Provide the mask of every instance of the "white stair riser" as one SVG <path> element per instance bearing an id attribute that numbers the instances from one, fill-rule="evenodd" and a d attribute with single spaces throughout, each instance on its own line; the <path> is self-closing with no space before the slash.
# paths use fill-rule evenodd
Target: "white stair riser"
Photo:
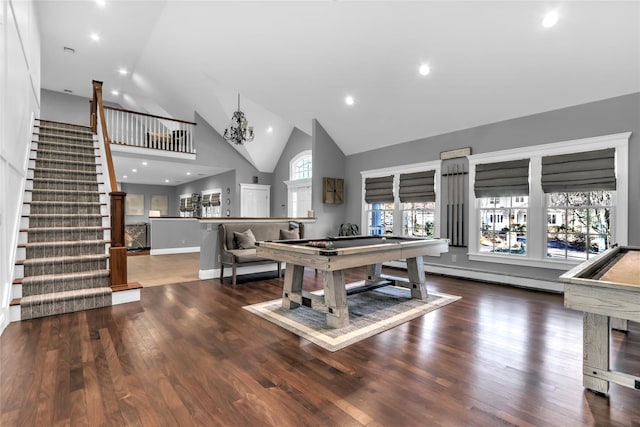
<path id="1" fill-rule="evenodd" d="M 14 267 L 14 278 L 16 279 L 20 279 L 24 278 L 24 265 L 20 264 L 16 264 Z"/>
<path id="2" fill-rule="evenodd" d="M 14 284 L 16 285 L 12 285 L 12 299 L 21 298 L 22 298 L 22 285 L 20 284 Z"/>

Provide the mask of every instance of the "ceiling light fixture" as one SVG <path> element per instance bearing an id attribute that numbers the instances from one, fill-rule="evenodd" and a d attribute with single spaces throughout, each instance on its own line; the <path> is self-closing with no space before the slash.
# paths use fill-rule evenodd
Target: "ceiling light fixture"
<path id="1" fill-rule="evenodd" d="M 542 24 L 543 27 L 548 28 L 553 27 L 558 21 L 559 17 L 557 12 L 555 11 L 551 11 L 547 13 L 543 19 Z"/>
<path id="2" fill-rule="evenodd" d="M 170 181 L 167 179 L 166 178 L 164 182 L 167 183 Z"/>
<path id="3" fill-rule="evenodd" d="M 132 172 L 136 173 L 137 171 L 137 169 L 132 169 Z"/>
<path id="4" fill-rule="evenodd" d="M 119 92 L 117 90 L 113 90 L 112 89 L 111 94 L 115 96 L 119 95 Z"/>
<path id="5" fill-rule="evenodd" d="M 227 140 L 232 142 L 237 145 L 241 145 L 247 142 L 251 142 L 254 138 L 254 129 L 252 126 L 248 126 L 248 122 L 244 114 L 240 109 L 240 94 L 238 94 L 238 109 L 234 112 L 228 128 L 225 131 L 223 136 Z"/>
<path id="6" fill-rule="evenodd" d="M 144 161 L 142 163 L 143 166 L 147 166 L 148 164 L 148 162 Z"/>
<path id="7" fill-rule="evenodd" d="M 96 33 L 92 33 L 90 36 L 90 38 L 94 41 L 98 41 L 100 40 L 100 36 Z"/>
<path id="8" fill-rule="evenodd" d="M 273 131 L 273 127 L 269 126 L 271 127 L 268 127 L 267 131 L 268 133 L 272 133 Z"/>
<path id="9" fill-rule="evenodd" d="M 106 5 L 106 1 L 104 0 L 95 0 L 95 2 L 98 6 L 103 7 L 107 6 Z"/>
<path id="10" fill-rule="evenodd" d="M 345 103 L 350 106 L 353 105 L 354 105 L 354 98 L 351 96 L 347 96 L 345 99 Z"/>
<path id="11" fill-rule="evenodd" d="M 191 175 L 191 172 L 186 172 L 186 175 Z"/>
<path id="12" fill-rule="evenodd" d="M 124 68 L 120 68 L 119 71 L 120 74 L 123 75 L 127 75 L 128 73 L 128 71 Z"/>
<path id="13" fill-rule="evenodd" d="M 126 175 L 124 175 L 123 178 L 126 179 L 129 177 Z"/>
<path id="14" fill-rule="evenodd" d="M 429 74 L 430 72 L 430 67 L 426 64 L 421 64 L 419 68 L 419 73 L 423 76 L 425 76 Z"/>

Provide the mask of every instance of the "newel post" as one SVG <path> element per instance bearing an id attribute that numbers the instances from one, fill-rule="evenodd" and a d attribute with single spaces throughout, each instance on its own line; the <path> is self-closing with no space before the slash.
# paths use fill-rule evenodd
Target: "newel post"
<path id="1" fill-rule="evenodd" d="M 125 200 L 126 192 L 114 191 L 110 193 L 111 209 L 111 242 L 110 253 L 111 275 L 111 287 L 113 288 L 127 284 L 127 251 L 124 239 L 125 209 Z"/>

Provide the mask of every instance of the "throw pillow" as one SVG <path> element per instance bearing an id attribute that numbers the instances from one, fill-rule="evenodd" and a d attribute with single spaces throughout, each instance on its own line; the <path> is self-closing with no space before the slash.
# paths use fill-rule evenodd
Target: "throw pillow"
<path id="1" fill-rule="evenodd" d="M 238 249 L 251 249 L 256 247 L 255 242 L 256 244 L 256 239 L 251 229 L 248 229 L 241 233 L 239 232 L 234 232 L 234 238 L 236 241 Z"/>
<path id="2" fill-rule="evenodd" d="M 299 230 L 297 229 L 290 230 L 280 229 L 280 237 L 278 237 L 282 240 L 285 240 L 300 239 L 299 232 Z"/>

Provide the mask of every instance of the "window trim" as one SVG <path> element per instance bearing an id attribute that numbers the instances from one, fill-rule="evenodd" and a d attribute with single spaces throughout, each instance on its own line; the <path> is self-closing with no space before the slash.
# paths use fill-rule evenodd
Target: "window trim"
<path id="1" fill-rule="evenodd" d="M 399 186 L 400 174 L 434 170 L 435 172 L 435 181 L 434 183 L 436 191 L 434 226 L 434 238 L 438 238 L 442 235 L 440 218 L 441 214 L 441 160 L 432 161 L 384 168 L 361 171 L 361 233 L 368 233 L 367 214 L 367 208 L 368 203 L 365 200 L 365 193 L 364 191 L 366 178 L 371 178 L 394 175 L 394 214 L 393 235 L 402 235 L 402 221 L 396 221 L 396 218 L 401 220 L 401 208 L 399 198 Z"/>
<path id="2" fill-rule="evenodd" d="M 566 141 L 478 154 L 469 156 L 469 192 L 468 196 L 469 214 L 469 227 L 468 254 L 469 260 L 538 267 L 565 270 L 578 264 L 582 261 L 550 259 L 546 257 L 547 210 L 546 195 L 542 190 L 541 181 L 542 157 L 611 148 L 616 149 L 616 172 L 617 186 L 614 196 L 612 210 L 613 216 L 612 241 L 622 246 L 628 245 L 628 151 L 630 132 L 621 133 Z M 478 251 L 479 239 L 479 223 L 477 201 L 473 190 L 475 182 L 475 165 L 489 161 L 494 162 L 523 159 L 530 158 L 530 187 L 527 226 L 527 254 L 523 256 L 515 256 L 491 254 L 483 254 Z"/>
<path id="3" fill-rule="evenodd" d="M 305 178 L 301 179 L 284 181 L 284 182 L 287 187 L 287 214 L 289 217 L 293 217 L 293 191 L 298 190 L 302 188 L 309 188 L 312 196 L 313 191 L 312 186 L 312 178 Z M 313 199 L 311 199 L 311 203 L 310 210 L 313 206 Z"/>

